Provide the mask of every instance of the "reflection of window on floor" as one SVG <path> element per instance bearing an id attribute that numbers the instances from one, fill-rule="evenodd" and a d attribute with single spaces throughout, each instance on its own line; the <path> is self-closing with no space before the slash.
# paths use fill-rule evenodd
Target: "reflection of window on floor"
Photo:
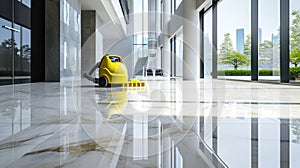
<path id="1" fill-rule="evenodd" d="M 280 166 L 280 120 L 273 118 L 275 119 L 264 118 L 264 116 L 270 116 L 275 114 L 271 112 L 273 111 L 269 111 L 262 109 L 262 110 L 258 115 L 262 116 L 258 119 L 258 167 L 278 167 L 279 164 Z M 274 112 L 276 107 L 273 108 Z M 273 159 L 268 159 L 271 158 Z"/>
<path id="2" fill-rule="evenodd" d="M 142 115 L 134 115 L 133 130 L 133 160 L 147 160 L 148 158 L 148 116 L 146 113 L 145 115 L 141 114 Z"/>
<path id="3" fill-rule="evenodd" d="M 21 100 L 13 100 L 11 101 L 15 101 L 14 105 L 9 105 L 5 108 L 3 110 L 1 114 L 0 112 L 0 118 L 3 119 L 7 119 L 7 121 L 11 121 L 12 122 L 8 124 L 2 123 L 0 127 L 0 140 L 2 140 L 10 136 L 18 133 L 22 131 L 31 126 L 32 117 L 31 110 L 30 96 L 28 95 L 23 95 L 21 94 L 19 98 L 17 98 Z"/>
<path id="4" fill-rule="evenodd" d="M 172 141 L 171 156 L 171 168 L 183 168 L 183 158 L 177 146 L 174 146 L 174 141 Z"/>

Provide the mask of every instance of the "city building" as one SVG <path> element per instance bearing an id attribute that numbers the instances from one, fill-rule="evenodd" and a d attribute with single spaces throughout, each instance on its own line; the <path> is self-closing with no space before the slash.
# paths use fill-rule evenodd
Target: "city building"
<path id="1" fill-rule="evenodd" d="M 28 167 L 32 168 L 49 167 L 102 167 L 113 167 L 206 168 L 276 167 L 287 168 L 300 168 L 300 108 L 299 69 L 290 66 L 290 44 L 298 43 L 297 39 L 292 39 L 297 31 L 293 21 L 300 17 L 300 2 L 289 0 L 275 0 L 271 2 L 262 0 L 74 0 L 0 0 L 0 161 L 1 167 Z M 247 55 L 235 54 L 227 54 L 231 48 Z M 246 36 L 251 35 L 251 45 L 245 45 Z M 233 35 L 234 39 L 223 39 L 226 33 Z M 268 39 L 264 47 L 259 46 Z"/>
<path id="2" fill-rule="evenodd" d="M 262 43 L 262 29 L 260 28 L 258 28 L 258 44 Z"/>
<path id="3" fill-rule="evenodd" d="M 242 53 L 244 53 L 244 44 L 245 40 L 244 29 L 242 28 L 240 29 L 236 29 L 236 51 Z"/>

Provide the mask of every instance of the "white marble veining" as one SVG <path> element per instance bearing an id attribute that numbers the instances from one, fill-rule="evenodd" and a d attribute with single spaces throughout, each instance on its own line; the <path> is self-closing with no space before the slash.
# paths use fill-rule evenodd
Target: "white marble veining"
<path id="1" fill-rule="evenodd" d="M 1 167 L 125 167 L 249 167 L 256 164 L 260 167 L 275 167 L 286 161 L 280 157 L 285 153 L 289 152 L 288 163 L 291 167 L 299 167 L 300 163 L 297 158 L 300 153 L 300 93 L 299 86 L 280 85 L 207 79 L 196 81 L 166 81 L 148 81 L 146 88 L 99 88 L 86 81 L 79 83 L 37 83 L 8 86 L 0 86 L 0 159 Z M 250 149 L 257 149 L 253 154 Z M 288 142 L 288 148 L 283 147 Z"/>

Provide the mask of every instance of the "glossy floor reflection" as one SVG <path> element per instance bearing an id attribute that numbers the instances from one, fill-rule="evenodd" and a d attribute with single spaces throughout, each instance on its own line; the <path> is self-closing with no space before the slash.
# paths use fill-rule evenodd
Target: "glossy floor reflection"
<path id="1" fill-rule="evenodd" d="M 0 159 L 1 167 L 172 167 L 239 167 L 300 167 L 300 162 L 298 158 L 300 154 L 300 96 L 300 89 L 296 86 L 266 84 L 207 79 L 195 82 L 189 81 L 148 81 L 146 88 L 98 88 L 85 81 L 81 83 L 39 83 L 0 87 Z"/>

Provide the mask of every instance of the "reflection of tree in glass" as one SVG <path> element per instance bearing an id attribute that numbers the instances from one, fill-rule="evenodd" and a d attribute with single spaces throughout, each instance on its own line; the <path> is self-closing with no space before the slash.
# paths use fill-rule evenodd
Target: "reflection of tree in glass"
<path id="1" fill-rule="evenodd" d="M 300 11 L 292 11 L 292 16 L 295 18 L 292 20 L 292 24 L 290 28 L 291 30 L 290 41 L 291 49 L 293 50 L 297 48 L 300 48 Z"/>
<path id="2" fill-rule="evenodd" d="M 0 51 L 0 61 L 1 65 L 0 66 L 2 70 L 6 70 L 6 71 L 8 74 L 5 75 L 9 75 L 10 70 L 11 71 L 12 62 L 11 57 L 11 49 L 13 44 L 16 45 L 16 44 L 12 39 L 8 39 L 1 42 Z"/>
<path id="3" fill-rule="evenodd" d="M 4 40 L 2 43 L 2 47 L 3 46 L 7 48 L 12 48 L 13 41 L 11 40 L 13 39 L 6 39 L 8 40 Z M 14 43 L 15 47 L 17 44 L 16 44 L 14 39 Z"/>
<path id="4" fill-rule="evenodd" d="M 29 45 L 27 44 L 22 46 L 21 50 L 17 47 L 17 43 L 11 39 L 7 39 L 2 42 L 0 48 L 0 70 L 4 71 L 4 76 L 9 75 L 11 75 L 12 59 L 12 50 L 11 50 L 14 43 L 14 58 L 15 74 L 18 75 L 29 75 L 28 72 L 30 72 L 30 65 L 31 49 Z"/>
<path id="5" fill-rule="evenodd" d="M 300 11 L 292 11 L 292 15 L 294 18 L 292 22 L 292 24 L 290 28 L 291 32 L 290 37 L 290 42 L 291 50 L 290 57 L 290 61 L 296 68 L 300 61 L 300 26 Z"/>
<path id="6" fill-rule="evenodd" d="M 22 57 L 20 57 L 21 59 L 20 63 L 21 65 L 21 71 L 24 72 L 30 72 L 30 64 L 31 50 L 30 46 L 27 44 L 25 45 L 23 45 L 21 49 L 21 53 Z M 30 75 L 28 74 L 26 73 L 26 75 Z"/>
<path id="7" fill-rule="evenodd" d="M 244 54 L 250 57 L 251 55 L 251 36 L 249 35 L 247 35 L 246 38 L 244 45 Z"/>
<path id="8" fill-rule="evenodd" d="M 23 45 L 22 48 L 22 57 L 25 58 L 30 58 L 31 54 L 31 49 L 28 44 L 27 45 Z"/>
<path id="9" fill-rule="evenodd" d="M 293 119 L 291 124 L 292 130 L 293 135 L 297 136 L 295 137 L 296 138 L 291 141 L 295 143 L 300 143 L 300 119 Z"/>
<path id="10" fill-rule="evenodd" d="M 222 57 L 220 58 L 224 57 L 230 52 L 234 51 L 232 41 L 230 35 L 230 33 L 226 33 L 224 36 L 224 39 L 221 45 L 220 46 L 219 53 L 219 57 Z"/>
<path id="11" fill-rule="evenodd" d="M 259 62 L 261 66 L 260 67 L 260 68 L 267 69 L 272 69 L 273 61 L 273 46 L 274 46 L 273 42 L 268 40 L 264 40 L 264 42 L 260 43 L 259 46 L 259 53 L 260 57 Z"/>

